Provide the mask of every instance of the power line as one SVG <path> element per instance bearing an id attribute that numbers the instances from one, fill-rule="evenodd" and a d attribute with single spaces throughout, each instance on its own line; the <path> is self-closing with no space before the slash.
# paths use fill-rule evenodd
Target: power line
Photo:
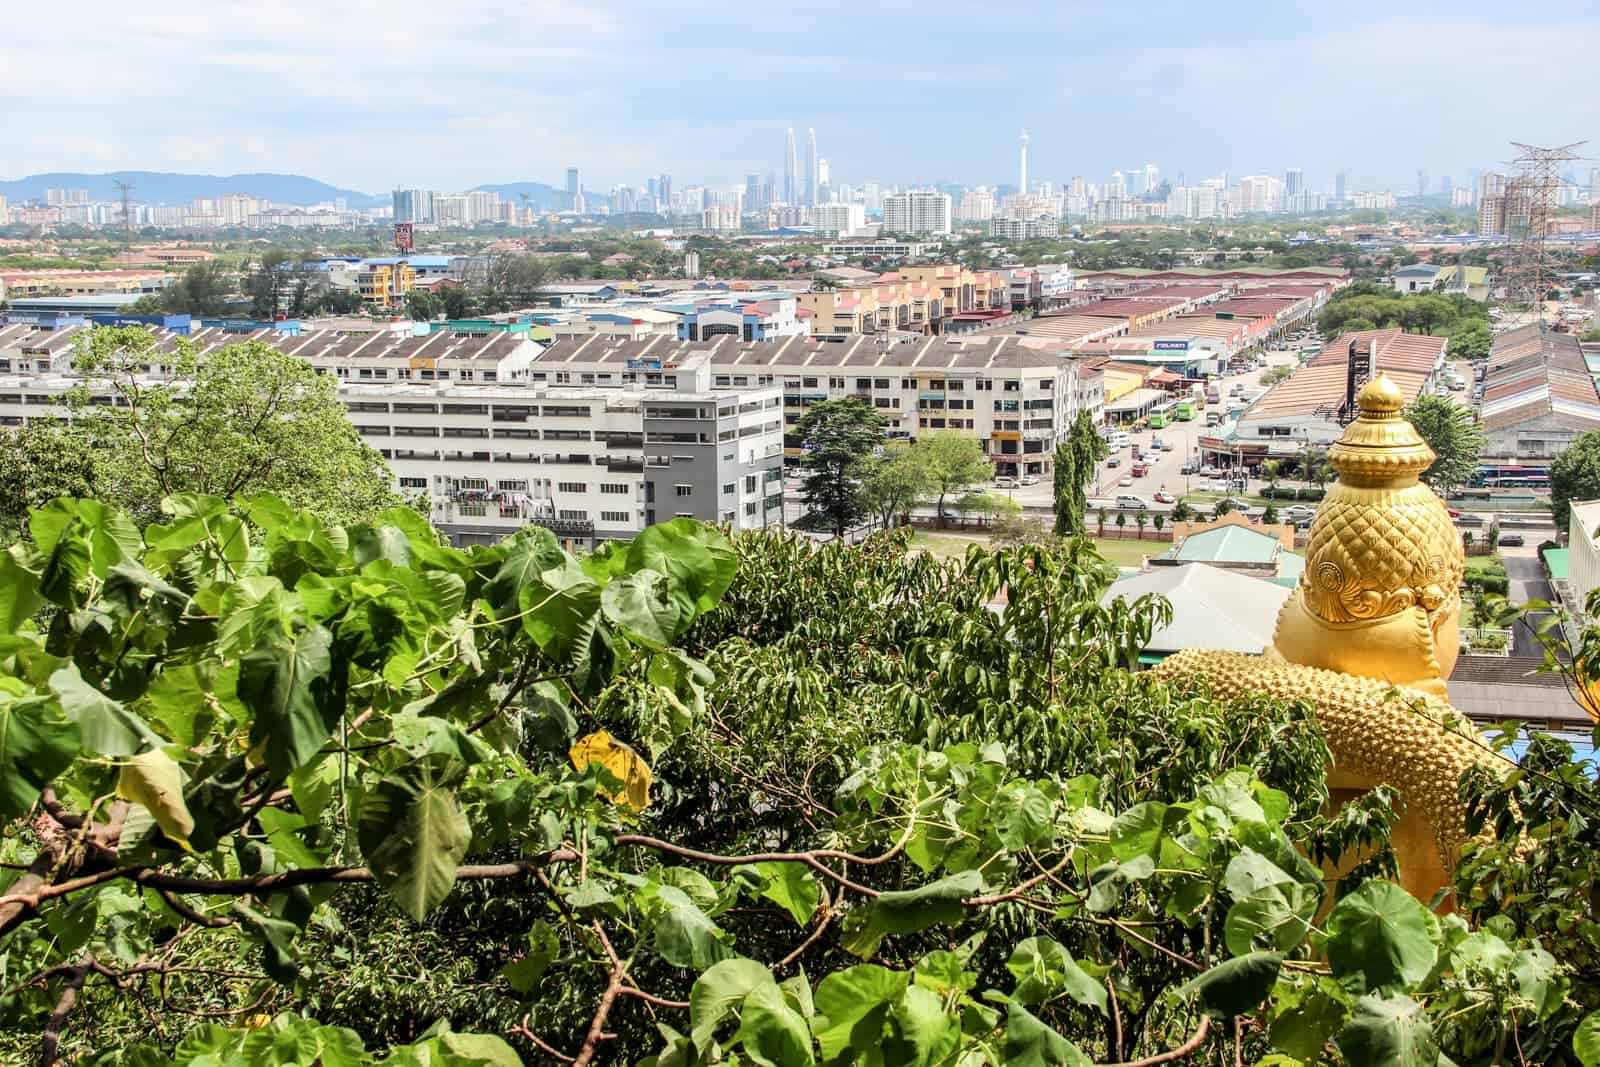
<path id="1" fill-rule="evenodd" d="M 132 243 L 132 219 L 130 203 L 130 193 L 135 184 L 131 182 L 113 179 L 113 183 L 119 191 L 125 241 Z"/>
<path id="2" fill-rule="evenodd" d="M 1560 172 L 1561 164 L 1584 158 L 1575 151 L 1587 142 L 1579 142 L 1553 147 L 1542 147 L 1512 142 L 1519 155 L 1511 163 L 1518 168 L 1517 176 L 1508 183 L 1506 191 L 1506 227 L 1508 234 L 1516 239 L 1513 264 L 1506 274 L 1506 295 L 1512 303 L 1527 301 L 1542 329 L 1544 322 L 1544 301 L 1557 272 L 1549 240 L 1563 182 Z"/>

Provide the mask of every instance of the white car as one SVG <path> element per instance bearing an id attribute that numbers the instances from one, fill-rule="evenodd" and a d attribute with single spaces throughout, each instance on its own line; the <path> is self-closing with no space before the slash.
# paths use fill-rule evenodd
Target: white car
<path id="1" fill-rule="evenodd" d="M 1021 486 L 1031 486 L 1039 484 L 1039 476 L 1031 474 L 1022 475 L 1018 481 Z"/>
<path id="2" fill-rule="evenodd" d="M 1005 476 L 995 478 L 994 484 L 996 488 L 1005 489 L 1009 489 L 1017 487 L 1019 483 L 1017 479 Z"/>
<path id="3" fill-rule="evenodd" d="M 1140 497 L 1129 494 L 1120 494 L 1115 499 L 1115 506 L 1120 509 L 1131 510 L 1144 510 L 1148 508 L 1148 504 Z"/>

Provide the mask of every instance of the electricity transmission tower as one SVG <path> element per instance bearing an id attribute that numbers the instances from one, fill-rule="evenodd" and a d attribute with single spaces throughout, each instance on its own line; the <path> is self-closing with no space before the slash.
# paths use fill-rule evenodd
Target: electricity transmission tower
<path id="1" fill-rule="evenodd" d="M 130 192 L 134 187 L 134 183 L 115 179 L 113 183 L 119 192 L 125 242 L 132 243 L 132 218 L 130 202 Z"/>
<path id="2" fill-rule="evenodd" d="M 1544 300 L 1558 271 L 1549 240 L 1563 182 L 1560 174 L 1561 164 L 1583 158 L 1574 150 L 1583 147 L 1584 141 L 1556 147 L 1542 147 L 1512 142 L 1519 155 L 1511 163 L 1519 169 L 1506 190 L 1507 233 L 1516 239 L 1512 263 L 1505 276 L 1506 295 L 1512 303 L 1527 302 L 1542 327 L 1544 320 Z"/>

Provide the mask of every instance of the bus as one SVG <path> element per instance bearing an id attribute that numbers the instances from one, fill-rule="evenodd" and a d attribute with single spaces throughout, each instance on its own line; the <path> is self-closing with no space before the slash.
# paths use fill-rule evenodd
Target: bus
<path id="1" fill-rule="evenodd" d="M 1473 486 L 1481 488 L 1499 488 L 1550 489 L 1549 469 L 1515 465 L 1499 465 L 1485 464 L 1478 467 L 1471 480 Z"/>
<path id="2" fill-rule="evenodd" d="M 1160 429 L 1170 425 L 1174 417 L 1176 406 L 1173 402 L 1164 402 L 1156 405 L 1151 409 L 1148 419 L 1148 426 L 1153 429 Z"/>
<path id="3" fill-rule="evenodd" d="M 1179 421 L 1193 421 L 1196 414 L 1195 402 L 1191 399 L 1185 398 L 1176 402 L 1174 416 Z"/>

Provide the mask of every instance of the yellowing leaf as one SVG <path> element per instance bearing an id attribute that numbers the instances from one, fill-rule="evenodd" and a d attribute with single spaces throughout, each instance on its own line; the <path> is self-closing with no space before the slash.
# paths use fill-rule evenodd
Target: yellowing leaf
<path id="1" fill-rule="evenodd" d="M 143 806 L 149 811 L 166 836 L 187 850 L 195 822 L 182 796 L 182 770 L 164 751 L 156 749 L 130 757 L 123 765 L 119 776 L 117 790 L 118 796 Z"/>
<path id="2" fill-rule="evenodd" d="M 586 770 L 591 764 L 598 764 L 614 777 L 623 783 L 623 788 L 611 797 L 614 803 L 636 811 L 642 810 L 649 804 L 649 790 L 652 779 L 650 769 L 643 759 L 629 746 L 612 738 L 607 731 L 602 730 L 578 739 L 568 753 L 574 767 L 580 771 Z"/>

